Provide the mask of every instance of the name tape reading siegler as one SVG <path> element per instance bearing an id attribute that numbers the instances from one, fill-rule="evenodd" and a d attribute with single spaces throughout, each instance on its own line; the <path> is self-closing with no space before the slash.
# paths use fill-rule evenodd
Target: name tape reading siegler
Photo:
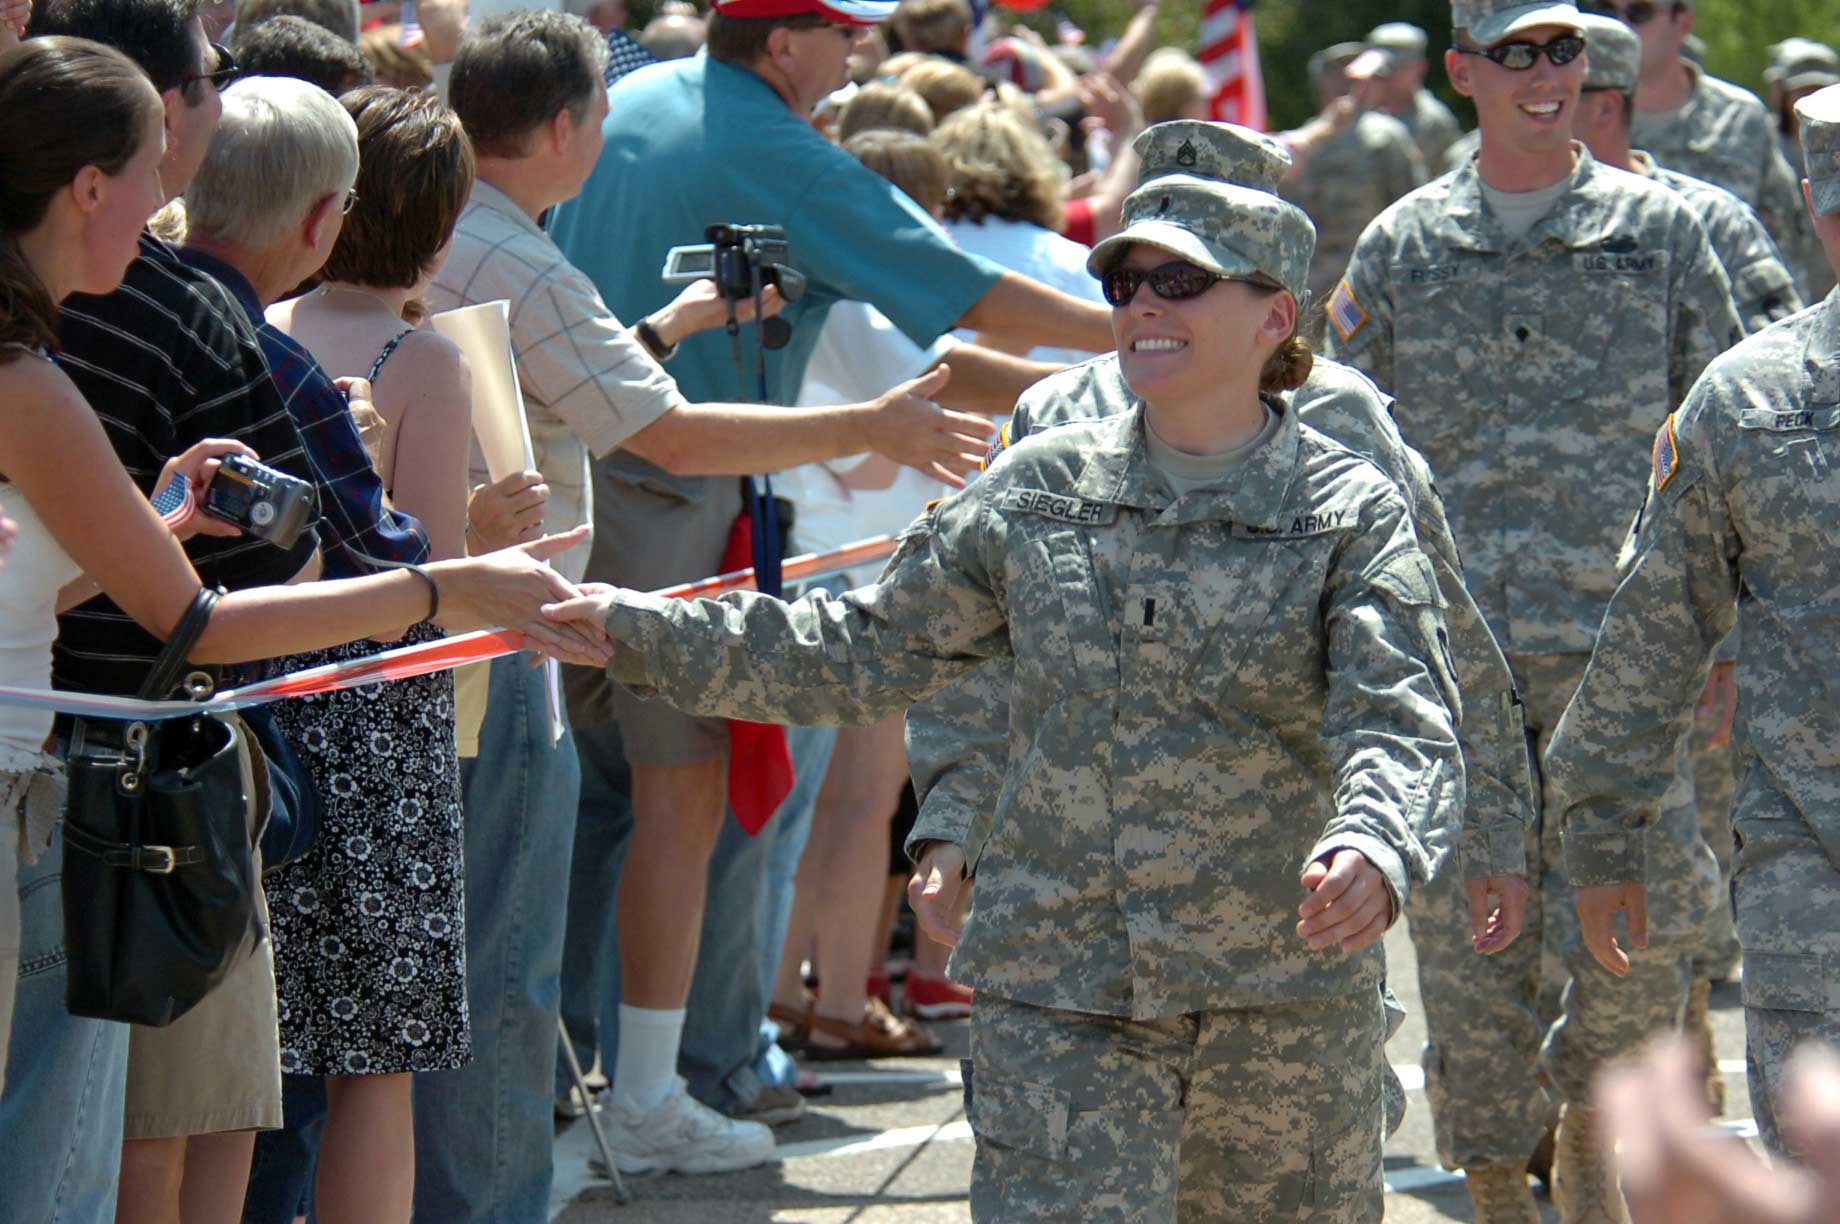
<path id="1" fill-rule="evenodd" d="M 526 634 L 509 629 L 486 629 L 384 651 L 363 658 L 309 668 L 224 691 L 204 701 L 151 701 L 128 697 L 0 686 L 0 704 L 51 710 L 89 718 L 152 721 L 240 709 L 272 702 L 416 677 L 529 650 Z M 885 535 L 853 543 L 827 553 L 809 554 L 787 560 L 782 566 L 782 579 L 787 584 L 823 578 L 887 558 L 895 549 L 896 539 Z M 755 570 L 749 568 L 659 590 L 652 593 L 667 598 L 715 598 L 732 592 L 756 589 Z"/>

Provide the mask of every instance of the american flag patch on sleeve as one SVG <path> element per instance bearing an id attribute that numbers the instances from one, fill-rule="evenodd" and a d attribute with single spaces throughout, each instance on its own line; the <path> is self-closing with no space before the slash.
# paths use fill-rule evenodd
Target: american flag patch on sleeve
<path id="1" fill-rule="evenodd" d="M 182 475 L 176 474 L 165 486 L 154 494 L 151 504 L 171 531 L 179 531 L 195 516 L 197 505 L 191 482 Z"/>
<path id="2" fill-rule="evenodd" d="M 1653 450 L 1653 482 L 1656 493 L 1663 492 L 1677 475 L 1680 468 L 1680 462 L 1674 424 L 1675 416 L 1671 413 L 1657 433 Z"/>
<path id="3" fill-rule="evenodd" d="M 1343 279 L 1339 284 L 1326 309 L 1329 318 L 1344 343 L 1350 341 L 1368 321 L 1369 316 L 1356 298 L 1347 280 Z"/>

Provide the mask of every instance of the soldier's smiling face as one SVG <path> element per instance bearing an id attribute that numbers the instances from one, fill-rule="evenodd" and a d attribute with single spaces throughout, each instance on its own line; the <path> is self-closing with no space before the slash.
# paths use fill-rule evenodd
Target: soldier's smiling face
<path id="1" fill-rule="evenodd" d="M 1131 302 L 1112 309 L 1113 329 L 1122 370 L 1132 390 L 1153 405 L 1173 407 L 1214 401 L 1230 388 L 1248 381 L 1255 387 L 1266 357 L 1288 336 L 1296 318 L 1291 296 L 1242 281 L 1224 280 L 1188 300 L 1169 300 L 1159 296 L 1148 282 L 1139 286 Z M 1180 257 L 1142 243 L 1133 246 L 1122 260 L 1123 266 L 1147 273 Z"/>
<path id="2" fill-rule="evenodd" d="M 1480 55 L 1452 53 L 1446 61 L 1453 87 L 1475 103 L 1479 125 L 1494 144 L 1534 156 L 1569 145 L 1572 121 L 1586 73 L 1586 56 L 1578 56 L 1565 65 L 1556 65 L 1544 54 L 1537 56 L 1533 67 L 1518 71 L 1497 64 Z M 1552 24 L 1518 32 L 1508 41 L 1541 46 L 1576 33 L 1570 28 Z"/>

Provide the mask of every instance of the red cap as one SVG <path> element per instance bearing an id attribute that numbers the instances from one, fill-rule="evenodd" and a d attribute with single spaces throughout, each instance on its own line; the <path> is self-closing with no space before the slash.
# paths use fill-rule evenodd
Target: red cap
<path id="1" fill-rule="evenodd" d="M 898 6 L 897 0 L 714 0 L 713 10 L 725 16 L 741 19 L 767 19 L 816 14 L 841 24 L 867 26 L 881 24 L 890 18 Z"/>

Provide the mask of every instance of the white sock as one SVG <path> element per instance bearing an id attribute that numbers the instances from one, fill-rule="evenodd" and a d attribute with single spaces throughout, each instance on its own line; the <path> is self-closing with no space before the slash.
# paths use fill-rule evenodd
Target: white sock
<path id="1" fill-rule="evenodd" d="M 648 1114 L 664 1102 L 672 1089 L 686 1016 L 685 1008 L 663 1010 L 631 1007 L 623 1004 L 619 1008 L 619 1033 L 612 1087 L 613 1101 L 629 1111 L 641 1115 Z"/>

